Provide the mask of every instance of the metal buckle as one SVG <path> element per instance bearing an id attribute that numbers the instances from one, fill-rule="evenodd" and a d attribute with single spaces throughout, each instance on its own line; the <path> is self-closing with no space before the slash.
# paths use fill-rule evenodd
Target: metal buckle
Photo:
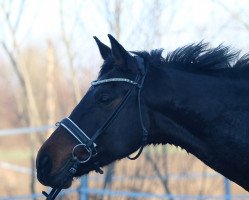
<path id="1" fill-rule="evenodd" d="M 73 148 L 72 153 L 73 158 L 77 159 L 79 163 L 84 163 L 88 162 L 91 158 L 92 156 L 92 152 L 91 148 L 87 147 L 86 144 L 82 144 L 82 143 L 77 145 Z M 76 149 L 81 150 L 83 149 L 84 152 L 83 158 L 79 158 L 79 155 L 78 157 L 75 151 L 78 150 Z M 85 153 L 87 153 L 87 157 L 85 159 Z M 82 149 L 78 149 L 81 148 L 82 148 Z"/>

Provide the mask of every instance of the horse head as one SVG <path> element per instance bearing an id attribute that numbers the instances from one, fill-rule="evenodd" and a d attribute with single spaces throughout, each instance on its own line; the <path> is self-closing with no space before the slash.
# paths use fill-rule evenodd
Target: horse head
<path id="1" fill-rule="evenodd" d="M 147 141 L 147 131 L 144 125 L 144 117 L 142 117 L 142 107 L 140 97 L 145 78 L 146 72 L 143 58 L 130 53 L 110 35 L 108 35 L 111 43 L 111 48 L 102 43 L 98 38 L 94 37 L 98 46 L 101 55 L 104 61 L 97 80 L 93 82 L 83 98 L 68 117 L 57 123 L 58 127 L 45 142 L 41 147 L 38 153 L 36 162 L 38 179 L 42 184 L 53 187 L 59 187 L 62 181 L 63 183 L 63 188 L 68 188 L 71 184 L 73 176 L 80 176 L 88 173 L 93 170 L 102 173 L 100 167 L 109 164 L 115 160 L 123 158 L 129 155 L 141 147 L 140 152 Z M 65 182 L 64 180 L 72 165 L 76 159 L 79 163 L 79 167 L 74 171 L 74 175 Z"/>

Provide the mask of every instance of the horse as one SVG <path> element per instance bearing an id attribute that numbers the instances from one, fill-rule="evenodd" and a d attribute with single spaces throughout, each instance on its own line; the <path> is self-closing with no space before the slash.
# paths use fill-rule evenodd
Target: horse
<path id="1" fill-rule="evenodd" d="M 222 44 L 214 48 L 210 47 L 209 43 L 201 42 L 187 45 L 170 52 L 164 57 L 162 56 L 163 48 L 150 51 L 128 51 L 109 33 L 110 47 L 101 42 L 98 38 L 94 37 L 103 61 L 96 81 L 92 82 L 91 86 L 82 99 L 69 116 L 57 123 L 57 128 L 43 144 L 38 152 L 36 162 L 37 178 L 43 185 L 61 189 L 70 187 L 74 177 L 79 177 L 92 171 L 103 173 L 101 167 L 105 166 L 112 162 L 125 158 L 137 159 L 146 145 L 169 144 L 181 147 L 218 172 L 249 191 L 249 72 L 249 53 L 239 57 L 239 53 Z M 128 156 L 137 151 L 137 155 L 133 157 Z"/>

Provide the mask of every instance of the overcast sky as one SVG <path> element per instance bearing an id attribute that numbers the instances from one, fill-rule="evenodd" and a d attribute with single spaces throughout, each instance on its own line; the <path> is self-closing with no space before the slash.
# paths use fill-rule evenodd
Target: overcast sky
<path id="1" fill-rule="evenodd" d="M 152 22 L 149 28 L 141 28 L 148 18 L 148 13 L 143 14 L 144 5 L 152 6 L 149 0 L 128 0 L 124 2 L 129 5 L 124 8 L 124 10 L 121 21 L 122 25 L 122 32 L 120 40 L 129 50 L 135 50 L 147 48 L 164 48 L 167 50 L 171 50 L 188 43 L 197 42 L 201 40 L 209 42 L 213 45 L 217 45 L 224 42 L 226 45 L 230 45 L 237 49 L 241 49 L 245 52 L 249 51 L 249 11 L 249 0 L 171 0 L 165 1 L 163 11 L 160 18 L 160 29 L 161 39 L 158 41 L 155 35 L 154 42 L 151 46 L 146 45 L 146 38 L 141 39 L 154 31 L 155 27 L 159 22 Z M 91 0 L 75 0 L 73 1 L 65 0 L 63 4 L 65 17 L 66 31 L 71 40 L 75 52 L 85 51 L 85 49 L 91 49 L 96 52 L 95 46 L 92 36 L 96 35 L 103 41 L 108 44 L 107 34 L 112 32 L 106 23 L 106 19 L 101 6 L 103 1 L 97 0 L 89 1 Z M 61 39 L 60 12 L 60 0 L 26 0 L 17 34 L 18 41 L 22 46 L 33 45 L 46 46 L 47 39 L 52 39 L 59 49 L 59 42 Z M 9 41 L 9 34 L 6 28 L 3 15 L 0 9 L 0 21 L 2 25 L 0 28 L 0 36 L 1 40 Z M 15 0 L 11 10 L 11 19 L 14 24 L 17 17 L 21 1 Z M 157 12 L 157 10 L 150 10 L 150 12 Z M 2 4 L 6 0 L 0 0 Z M 132 34 L 136 28 L 136 34 Z M 110 5 L 114 2 L 110 0 Z"/>

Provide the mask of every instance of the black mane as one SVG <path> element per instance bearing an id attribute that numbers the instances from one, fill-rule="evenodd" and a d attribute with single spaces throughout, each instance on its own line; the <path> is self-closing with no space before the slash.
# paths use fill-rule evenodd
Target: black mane
<path id="1" fill-rule="evenodd" d="M 249 79 L 249 54 L 245 54 L 245 55 L 238 59 L 239 52 L 233 51 L 229 47 L 221 45 L 215 48 L 209 48 L 207 43 L 199 42 L 201 43 L 187 45 L 179 48 L 174 51 L 167 54 L 166 58 L 163 58 L 162 55 L 163 49 L 159 49 L 153 50 L 149 53 L 144 51 L 145 52 L 132 52 L 142 57 L 149 62 L 150 65 L 156 67 L 170 67 L 175 69 L 192 73 L 209 75 L 213 76 L 217 76 L 242 79 Z"/>

